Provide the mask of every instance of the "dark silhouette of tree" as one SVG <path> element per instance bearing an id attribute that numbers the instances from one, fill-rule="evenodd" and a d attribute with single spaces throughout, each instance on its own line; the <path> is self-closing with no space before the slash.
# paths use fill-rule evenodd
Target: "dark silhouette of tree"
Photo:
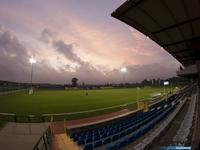
<path id="1" fill-rule="evenodd" d="M 77 87 L 78 83 L 77 84 L 78 80 L 75 76 L 73 79 L 72 77 L 72 87 Z"/>
<path id="2" fill-rule="evenodd" d="M 149 85 L 149 81 L 146 79 L 144 79 L 141 83 L 142 86 L 146 86 Z"/>

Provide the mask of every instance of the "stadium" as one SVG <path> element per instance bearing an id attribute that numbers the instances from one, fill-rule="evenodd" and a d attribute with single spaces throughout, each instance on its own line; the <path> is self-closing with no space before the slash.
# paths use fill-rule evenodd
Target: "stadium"
<path id="1" fill-rule="evenodd" d="M 166 78 L 149 75 L 148 67 L 144 67 L 144 72 L 137 68 L 147 64 L 137 65 L 131 69 L 132 62 L 127 64 L 130 55 L 124 56 L 127 62 L 122 64 L 119 69 L 106 69 L 98 64 L 111 62 L 105 66 L 117 66 L 124 54 L 117 51 L 111 53 L 113 58 L 97 51 L 86 51 L 84 55 L 81 47 L 76 43 L 79 39 L 83 44 L 92 42 L 88 39 L 92 35 L 92 40 L 104 34 L 99 24 L 97 28 L 98 32 L 88 31 L 83 27 L 95 24 L 98 14 L 94 18 L 86 17 L 83 25 L 80 20 L 74 20 L 79 12 L 82 19 L 86 16 L 78 11 L 84 8 L 94 12 L 108 5 L 88 9 L 89 2 L 86 7 L 82 1 L 80 7 L 75 1 L 72 16 L 74 22 L 65 22 L 64 26 L 70 27 L 70 31 L 65 31 L 69 37 L 63 35 L 46 28 L 42 32 L 41 36 L 34 39 L 26 39 L 34 44 L 38 42 L 38 47 L 32 45 L 26 49 L 20 43 L 16 37 L 12 38 L 10 34 L 15 33 L 24 39 L 25 33 L 36 35 L 27 28 L 22 28 L 12 17 L 11 12 L 7 14 L 17 23 L 6 22 L 5 12 L 0 17 L 10 30 L 14 26 L 15 31 L 6 31 L 0 26 L 0 56 L 0 63 L 6 63 L 6 66 L 0 64 L 1 69 L 0 74 L 0 149 L 5 150 L 117 150 L 174 150 L 178 149 L 187 150 L 200 150 L 200 105 L 199 96 L 200 74 L 200 31 L 199 27 L 200 21 L 200 2 L 196 0 L 126 0 L 111 6 L 112 12 L 105 12 L 109 20 L 114 19 L 114 24 L 125 24 L 126 31 L 137 34 L 135 39 L 137 45 L 137 40 L 157 44 L 158 51 L 155 56 L 148 53 L 139 45 L 146 45 L 140 42 L 138 47 L 141 51 L 134 55 L 135 62 L 150 61 L 144 59 L 151 56 L 154 60 L 159 55 L 159 64 L 170 64 L 168 69 L 178 67 L 175 73 L 173 69 L 175 76 Z M 48 10 L 55 7 L 59 17 L 55 21 L 62 20 L 66 17 L 62 14 L 66 8 L 54 3 L 49 3 Z M 14 17 L 25 20 L 34 26 L 42 25 L 19 11 Z M 38 9 L 38 18 L 45 22 L 51 21 L 53 14 L 48 11 L 50 18 L 44 19 L 45 6 L 43 12 L 39 7 L 32 6 Z M 168 72 L 165 68 L 155 70 L 156 62 L 150 68 L 152 74 L 162 76 L 161 70 Z M 2 8 L 7 5 L 16 10 L 22 8 L 15 3 L 3 2 Z M 164 55 L 159 51 L 165 51 L 178 61 L 178 63 L 168 62 L 170 56 Z M 109 32 L 124 32 L 117 30 L 109 24 L 109 31 L 105 30 L 112 36 Z M 28 60 L 18 59 L 17 55 L 25 55 Z M 82 31 L 88 38 L 82 36 L 77 38 L 74 34 L 81 34 Z M 29 4 L 24 3 L 27 8 L 23 8 L 27 13 L 33 8 L 27 9 Z M 11 49 L 17 49 L 16 54 L 10 53 Z M 17 65 L 13 66 L 13 58 L 17 60 Z M 135 82 L 132 81 L 132 76 L 138 76 Z M 101 41 L 86 46 L 87 49 Z M 44 54 L 41 49 L 51 49 Z M 8 70 L 12 67 L 16 75 Z M 65 44 L 72 38 L 72 44 Z M 154 50 L 154 46 L 147 44 L 147 50 L 150 46 Z M 90 58 L 87 54 L 91 54 L 96 59 Z M 53 61 L 46 63 L 47 57 Z M 30 80 L 26 73 L 26 69 L 30 74 Z M 116 57 L 116 64 L 114 53 L 121 55 Z M 96 70 L 102 68 L 102 74 Z M 128 43 L 121 42 L 122 47 Z M 90 64 L 98 62 L 95 67 Z M 76 30 L 69 25 L 77 26 Z M 92 20 L 90 25 L 85 22 Z M 104 46 L 111 48 L 108 43 Z M 107 58 L 100 61 L 100 57 Z M 54 67 L 52 72 L 49 66 Z M 56 52 L 62 53 L 55 56 Z M 78 57 L 79 52 L 83 57 Z M 28 62 L 28 65 L 20 65 Z M 133 70 L 140 73 L 130 72 Z M 68 4 L 72 6 L 70 2 L 62 5 Z M 33 50 L 39 48 L 38 52 Z M 88 59 L 87 63 L 83 58 Z M 62 59 L 67 57 L 67 61 Z M 74 51 L 75 47 L 79 50 Z M 59 83 L 53 82 L 57 80 Z"/>

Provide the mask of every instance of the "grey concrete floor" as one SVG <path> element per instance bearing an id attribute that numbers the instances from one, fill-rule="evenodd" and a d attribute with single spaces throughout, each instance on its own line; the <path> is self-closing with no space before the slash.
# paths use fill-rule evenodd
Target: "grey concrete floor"
<path id="1" fill-rule="evenodd" d="M 47 123 L 10 123 L 12 122 L 8 123 L 0 130 L 0 150 L 32 150 L 32 149 L 41 136 L 42 134 L 46 129 L 48 125 Z"/>

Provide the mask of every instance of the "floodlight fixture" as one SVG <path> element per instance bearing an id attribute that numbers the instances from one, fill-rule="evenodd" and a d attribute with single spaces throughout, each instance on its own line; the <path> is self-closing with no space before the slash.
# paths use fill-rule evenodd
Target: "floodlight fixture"
<path id="1" fill-rule="evenodd" d="M 123 69 L 122 67 L 120 71 L 123 72 L 127 72 L 127 68 L 124 67 Z"/>
<path id="2" fill-rule="evenodd" d="M 169 85 L 169 81 L 164 81 L 164 85 Z"/>
<path id="3" fill-rule="evenodd" d="M 30 58 L 29 61 L 32 65 L 33 64 L 37 62 L 36 61 L 34 58 Z"/>
<path id="4" fill-rule="evenodd" d="M 31 64 L 31 73 L 30 86 L 29 94 L 33 94 L 32 79 L 33 81 L 33 64 L 37 63 L 35 62 L 37 61 L 33 58 L 30 58 L 29 61 Z"/>

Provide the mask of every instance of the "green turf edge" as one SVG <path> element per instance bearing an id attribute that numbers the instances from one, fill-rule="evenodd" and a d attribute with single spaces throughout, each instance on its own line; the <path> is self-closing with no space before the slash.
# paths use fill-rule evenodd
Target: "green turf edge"
<path id="1" fill-rule="evenodd" d="M 34 123 L 41 122 L 49 122 L 51 118 L 52 115 L 54 119 L 54 121 L 61 121 L 65 119 L 68 120 L 73 120 L 86 118 L 91 117 L 93 117 L 110 113 L 119 111 L 125 109 L 127 109 L 131 111 L 137 109 L 137 107 L 136 103 L 133 103 L 128 105 L 110 109 L 103 110 L 99 111 L 83 113 L 79 114 L 61 115 L 54 115 L 54 114 L 46 116 L 38 115 L 33 116 L 19 115 L 14 116 L 12 115 L 0 115 L 0 121 L 3 122 L 30 122 Z"/>

